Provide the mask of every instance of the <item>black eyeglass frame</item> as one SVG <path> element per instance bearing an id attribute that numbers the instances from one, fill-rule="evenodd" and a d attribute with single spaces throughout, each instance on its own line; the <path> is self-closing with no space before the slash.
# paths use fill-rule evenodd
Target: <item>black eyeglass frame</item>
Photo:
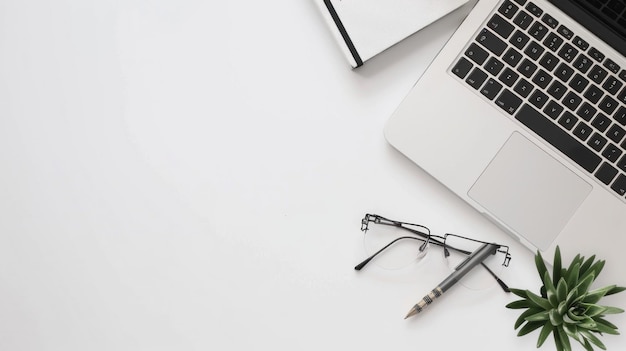
<path id="1" fill-rule="evenodd" d="M 418 251 L 424 251 L 429 243 L 433 244 L 440 247 L 444 250 L 444 257 L 450 256 L 448 249 L 466 255 L 471 255 L 470 251 L 457 248 L 446 244 L 446 237 L 452 236 L 482 244 L 492 244 L 487 242 L 449 233 L 444 234 L 444 236 L 432 235 L 428 227 L 418 224 L 391 220 L 379 215 L 373 214 L 366 214 L 361 222 L 361 231 L 367 232 L 370 223 L 392 226 L 406 230 L 417 236 L 402 236 L 395 239 L 387 244 L 360 263 L 355 266 L 355 270 L 361 270 L 373 259 L 398 241 L 406 239 L 418 240 L 422 242 Z M 511 259 L 508 246 L 499 244 L 494 244 L 498 246 L 497 252 L 504 254 L 503 266 L 508 267 Z M 509 288 L 486 264 L 480 263 L 496 281 L 506 293 L 510 292 Z M 423 230 L 414 229 L 406 226 L 412 226 Z"/>

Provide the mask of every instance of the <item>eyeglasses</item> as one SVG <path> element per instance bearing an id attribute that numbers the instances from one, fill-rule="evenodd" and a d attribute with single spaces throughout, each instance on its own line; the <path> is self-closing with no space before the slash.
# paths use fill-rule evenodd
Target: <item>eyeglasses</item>
<path id="1" fill-rule="evenodd" d="M 400 269 L 413 264 L 422 262 L 428 253 L 430 246 L 436 246 L 442 248 L 444 260 L 452 271 L 473 252 L 486 242 L 448 233 L 442 236 L 432 235 L 429 229 L 423 225 L 397 221 L 373 214 L 366 214 L 361 223 L 361 229 L 364 233 L 364 244 L 369 257 L 354 267 L 359 271 L 371 262 L 384 269 Z M 497 244 L 498 248 L 494 254 L 481 263 L 482 269 L 474 269 L 459 282 L 470 289 L 484 289 L 498 283 L 504 291 L 509 292 L 509 287 L 496 275 L 508 266 L 511 258 L 508 246 Z"/>

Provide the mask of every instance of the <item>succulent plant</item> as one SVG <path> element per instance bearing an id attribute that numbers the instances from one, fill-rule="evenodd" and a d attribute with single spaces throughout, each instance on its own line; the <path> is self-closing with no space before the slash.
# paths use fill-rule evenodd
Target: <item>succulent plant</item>
<path id="1" fill-rule="evenodd" d="M 593 345 L 605 350 L 607 348 L 597 336 L 604 334 L 619 334 L 616 326 L 605 319 L 606 315 L 625 312 L 621 308 L 605 306 L 597 304 L 603 297 L 626 290 L 626 288 L 612 285 L 593 290 L 589 290 L 592 284 L 602 270 L 605 264 L 605 260 L 596 260 L 595 255 L 586 259 L 580 255 L 576 256 L 568 267 L 562 267 L 560 250 L 557 246 L 554 257 L 552 275 L 548 270 L 539 251 L 535 257 L 535 263 L 540 277 L 543 284 L 538 295 L 528 290 L 516 289 L 510 289 L 513 293 L 523 299 L 509 303 L 506 307 L 513 309 L 525 309 L 515 323 L 515 329 L 519 329 L 518 336 L 524 335 L 541 328 L 538 339 L 537 348 L 543 345 L 548 336 L 552 333 L 557 351 L 571 351 L 571 344 L 570 339 L 576 340 L 587 350 L 593 351 Z"/>

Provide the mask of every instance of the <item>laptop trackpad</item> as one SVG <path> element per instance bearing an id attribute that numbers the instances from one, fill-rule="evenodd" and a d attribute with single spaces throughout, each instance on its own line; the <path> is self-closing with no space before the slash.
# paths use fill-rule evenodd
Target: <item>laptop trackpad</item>
<path id="1" fill-rule="evenodd" d="M 592 186 L 516 131 L 504 145 L 469 191 L 468 195 L 489 211 L 491 215 L 504 223 L 542 250 L 547 249 L 591 191 Z"/>

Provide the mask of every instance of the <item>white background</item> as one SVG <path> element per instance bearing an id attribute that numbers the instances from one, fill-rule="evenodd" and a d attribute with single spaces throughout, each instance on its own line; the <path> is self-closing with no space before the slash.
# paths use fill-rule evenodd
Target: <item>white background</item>
<path id="1" fill-rule="evenodd" d="M 413 350 L 436 347 L 444 349 L 534 350 L 537 333 L 519 339 L 512 327 L 518 313 L 503 306 L 516 298 L 497 289 L 477 292 L 457 286 L 421 315 L 404 321 L 406 311 L 447 274 L 439 255 L 429 253 L 425 264 L 392 274 L 372 267 L 356 273 L 352 267 L 364 257 L 360 220 L 366 211 L 428 225 L 438 234 L 448 231 L 511 245 L 512 261 L 503 278 L 510 286 L 538 290 L 531 252 L 521 247 L 384 142 L 383 125 L 461 19 L 462 11 L 445 18 L 352 71 L 312 0 L 239 1 L 159 0 L 0 0 L 0 350 Z M 608 336 L 602 339 L 614 351 L 624 345 L 622 337 Z M 609 319 L 624 327 L 623 314 Z M 554 348 L 550 339 L 544 349 Z"/>

